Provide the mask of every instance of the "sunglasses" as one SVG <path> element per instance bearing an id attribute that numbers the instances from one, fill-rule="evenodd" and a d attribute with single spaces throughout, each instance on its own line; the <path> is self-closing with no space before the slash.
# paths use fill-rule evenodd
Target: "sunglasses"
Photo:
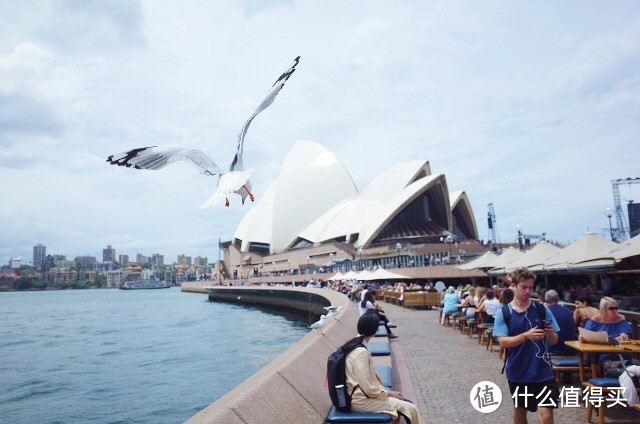
<path id="1" fill-rule="evenodd" d="M 608 307 L 607 309 L 611 311 L 614 311 L 619 310 L 619 307 Z"/>

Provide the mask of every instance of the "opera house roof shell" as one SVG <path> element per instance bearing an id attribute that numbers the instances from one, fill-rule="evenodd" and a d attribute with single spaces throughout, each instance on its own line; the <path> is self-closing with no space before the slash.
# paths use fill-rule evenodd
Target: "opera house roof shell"
<path id="1" fill-rule="evenodd" d="M 418 242 L 449 235 L 462 240 L 478 238 L 475 220 L 469 199 L 463 191 L 449 193 L 444 174 L 432 175 L 428 161 L 412 161 L 399 164 L 379 175 L 360 193 L 347 170 L 329 150 L 315 142 L 297 141 L 286 156 L 278 177 L 255 205 L 242 219 L 233 237 L 245 252 L 259 248 L 273 253 L 332 242 L 344 242 L 359 248 L 411 240 Z"/>

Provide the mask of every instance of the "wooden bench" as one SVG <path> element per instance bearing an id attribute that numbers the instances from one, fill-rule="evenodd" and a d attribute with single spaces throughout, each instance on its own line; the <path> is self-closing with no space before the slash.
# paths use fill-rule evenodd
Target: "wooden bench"
<path id="1" fill-rule="evenodd" d="M 404 298 L 403 307 L 408 308 L 429 308 L 436 307 L 440 305 L 440 297 L 439 293 L 435 292 L 404 292 Z"/>

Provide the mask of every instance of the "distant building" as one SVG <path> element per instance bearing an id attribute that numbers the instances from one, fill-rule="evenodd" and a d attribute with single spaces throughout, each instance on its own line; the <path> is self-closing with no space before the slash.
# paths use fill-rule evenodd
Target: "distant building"
<path id="1" fill-rule="evenodd" d="M 107 248 L 103 249 L 103 263 L 110 262 L 115 263 L 116 261 L 116 253 L 115 249 L 113 249 L 111 245 L 108 245 Z"/>
<path id="2" fill-rule="evenodd" d="M 128 266 L 129 262 L 129 256 L 125 254 L 122 254 L 118 256 L 118 262 L 120 265 L 120 266 L 124 267 Z"/>
<path id="3" fill-rule="evenodd" d="M 97 265 L 97 258 L 92 256 L 83 256 L 79 257 L 76 257 L 75 260 L 77 267 L 82 269 L 89 270 L 95 269 Z"/>
<path id="4" fill-rule="evenodd" d="M 207 257 L 203 257 L 197 256 L 193 261 L 193 265 L 199 267 L 207 267 L 208 265 L 208 259 Z"/>
<path id="5" fill-rule="evenodd" d="M 192 257 L 188 256 L 186 256 L 182 254 L 177 257 L 177 261 L 179 265 L 184 265 L 191 266 L 192 264 Z"/>
<path id="6" fill-rule="evenodd" d="M 76 262 L 72 260 L 67 260 L 64 256 L 60 255 L 54 255 L 53 259 L 54 265 L 54 266 L 58 271 L 61 270 L 68 270 L 72 268 L 76 267 Z M 62 256 L 62 258 L 56 258 L 60 256 Z"/>
<path id="7" fill-rule="evenodd" d="M 152 253 L 151 262 L 152 266 L 157 267 L 163 267 L 164 265 L 164 256 L 157 253 L 153 254 Z"/>
<path id="8" fill-rule="evenodd" d="M 124 281 L 125 274 L 120 270 L 115 270 L 113 271 L 107 271 L 106 274 L 107 281 L 106 286 L 110 288 L 115 288 L 120 286 Z"/>
<path id="9" fill-rule="evenodd" d="M 45 263 L 46 255 L 46 246 L 42 245 L 43 244 L 39 244 L 33 247 L 33 261 L 32 263 L 33 267 L 39 268 Z"/>
<path id="10" fill-rule="evenodd" d="M 19 269 L 21 265 L 21 258 L 19 257 L 13 257 L 12 259 L 11 257 L 9 264 L 10 268 L 15 269 Z"/>
<path id="11" fill-rule="evenodd" d="M 148 260 L 147 261 L 147 257 L 142 254 L 137 254 L 136 257 L 136 263 L 141 264 L 146 264 Z"/>

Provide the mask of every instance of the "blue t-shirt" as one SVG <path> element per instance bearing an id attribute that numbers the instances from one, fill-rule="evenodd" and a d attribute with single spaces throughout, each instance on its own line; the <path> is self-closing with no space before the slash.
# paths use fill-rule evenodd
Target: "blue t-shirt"
<path id="1" fill-rule="evenodd" d="M 558 341 L 556 344 L 549 347 L 550 354 L 554 355 L 573 356 L 579 355 L 579 352 L 572 348 L 571 348 L 563 343 L 566 341 L 578 340 L 573 312 L 564 306 L 557 304 L 548 306 L 548 308 L 554 316 L 560 328 L 558 335 Z"/>
<path id="2" fill-rule="evenodd" d="M 631 325 L 627 320 L 623 320 L 617 323 L 612 324 L 604 323 L 599 323 L 591 319 L 590 319 L 585 326 L 585 329 L 593 331 L 605 331 L 611 337 L 617 337 L 623 333 L 627 334 L 631 336 L 633 331 Z"/>
<path id="3" fill-rule="evenodd" d="M 522 344 L 508 349 L 506 372 L 508 381 L 514 383 L 538 383 L 553 380 L 555 376 L 550 364 L 546 358 L 548 347 L 547 339 L 537 341 L 527 340 Z M 506 326 L 501 307 L 496 313 L 493 335 L 497 337 L 510 336 L 516 336 L 525 332 L 534 327 L 543 328 L 542 320 L 546 319 L 552 322 L 553 330 L 557 333 L 560 329 L 551 311 L 544 306 L 546 318 L 538 317 L 537 307 L 532 303 L 526 311 L 521 313 L 515 312 L 509 303 L 510 317 L 510 326 Z"/>

